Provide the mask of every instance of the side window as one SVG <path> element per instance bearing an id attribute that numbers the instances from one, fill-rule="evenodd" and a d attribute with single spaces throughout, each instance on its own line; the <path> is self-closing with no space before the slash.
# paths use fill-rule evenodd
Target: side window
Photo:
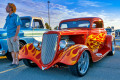
<path id="1" fill-rule="evenodd" d="M 96 28 L 96 24 L 94 22 L 92 27 L 95 28 Z"/>
<path id="2" fill-rule="evenodd" d="M 103 28 L 103 22 L 101 21 L 97 21 L 93 23 L 92 27 L 95 28 Z"/>
<path id="3" fill-rule="evenodd" d="M 34 22 L 35 26 L 34 28 L 39 28 L 40 27 L 39 22 Z"/>
<path id="4" fill-rule="evenodd" d="M 45 28 L 44 27 L 41 20 L 37 19 L 35 19 L 34 18 L 33 23 L 35 29 L 41 28 Z"/>

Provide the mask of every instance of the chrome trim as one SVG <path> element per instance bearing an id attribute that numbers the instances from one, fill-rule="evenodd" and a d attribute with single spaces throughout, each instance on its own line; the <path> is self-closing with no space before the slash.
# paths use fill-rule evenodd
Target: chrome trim
<path id="1" fill-rule="evenodd" d="M 5 50 L 1 50 L 3 51 L 0 51 L 0 55 L 4 55 L 5 54 Z"/>

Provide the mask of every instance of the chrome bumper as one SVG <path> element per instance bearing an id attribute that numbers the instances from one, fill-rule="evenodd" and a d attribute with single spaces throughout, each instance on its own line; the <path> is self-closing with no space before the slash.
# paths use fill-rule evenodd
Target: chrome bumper
<path id="1" fill-rule="evenodd" d="M 1 50 L 3 51 L 0 51 L 0 55 L 4 55 L 5 54 L 5 50 Z"/>

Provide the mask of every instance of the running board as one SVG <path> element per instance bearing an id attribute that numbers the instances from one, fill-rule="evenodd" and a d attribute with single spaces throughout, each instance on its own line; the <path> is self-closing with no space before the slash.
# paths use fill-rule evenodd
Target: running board
<path id="1" fill-rule="evenodd" d="M 96 56 L 100 57 L 104 57 L 109 51 L 110 53 L 110 48 L 106 47 L 104 47 L 99 50 L 98 51 L 96 54 Z"/>

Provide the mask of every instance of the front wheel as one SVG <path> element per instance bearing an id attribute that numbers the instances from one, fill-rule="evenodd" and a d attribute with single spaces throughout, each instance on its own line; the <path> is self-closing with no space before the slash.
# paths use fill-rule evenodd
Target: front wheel
<path id="1" fill-rule="evenodd" d="M 23 59 L 24 64 L 29 67 L 37 67 L 37 65 L 32 61 L 28 59 Z"/>
<path id="2" fill-rule="evenodd" d="M 78 61 L 75 65 L 69 66 L 69 68 L 72 73 L 73 74 L 77 76 L 84 76 L 87 72 L 89 68 L 90 60 L 89 53 L 86 51 L 84 51 L 81 55 L 80 59 Z"/>

